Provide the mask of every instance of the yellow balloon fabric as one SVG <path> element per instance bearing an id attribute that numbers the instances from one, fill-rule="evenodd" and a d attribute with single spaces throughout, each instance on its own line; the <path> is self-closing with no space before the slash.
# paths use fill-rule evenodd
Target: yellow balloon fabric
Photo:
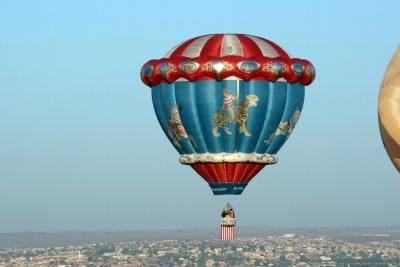
<path id="1" fill-rule="evenodd" d="M 378 115 L 380 131 L 385 148 L 392 162 L 400 173 L 400 47 L 399 47 L 392 58 L 386 70 L 381 86 L 378 104 Z"/>

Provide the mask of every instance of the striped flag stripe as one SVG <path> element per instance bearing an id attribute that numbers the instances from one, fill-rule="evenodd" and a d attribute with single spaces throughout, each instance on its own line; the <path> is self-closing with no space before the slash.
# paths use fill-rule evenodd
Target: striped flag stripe
<path id="1" fill-rule="evenodd" d="M 235 237 L 235 233 L 234 228 L 236 227 L 232 226 L 222 226 L 221 224 L 220 233 L 220 239 L 223 240 L 233 240 Z"/>

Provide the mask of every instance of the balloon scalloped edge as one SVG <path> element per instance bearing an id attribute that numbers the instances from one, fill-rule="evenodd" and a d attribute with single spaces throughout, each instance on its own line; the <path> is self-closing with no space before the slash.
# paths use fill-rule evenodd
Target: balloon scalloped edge
<path id="1" fill-rule="evenodd" d="M 185 154 L 180 156 L 179 160 L 181 164 L 189 165 L 201 162 L 202 163 L 208 162 L 211 163 L 232 162 L 233 163 L 245 162 L 249 162 L 263 164 L 273 164 L 277 163 L 278 159 L 275 155 L 268 154 L 248 153 L 244 153 L 239 152 L 235 153 L 212 153 L 190 154 Z"/>
<path id="2" fill-rule="evenodd" d="M 260 57 L 222 56 L 224 57 L 202 57 L 192 58 L 186 57 L 164 58 L 157 60 L 151 60 L 144 64 L 141 70 L 141 78 L 144 83 L 149 86 L 156 85 L 163 82 L 172 83 L 180 79 L 184 79 L 193 82 L 199 80 L 222 80 L 232 76 L 236 77 L 243 80 L 265 80 L 274 82 L 281 78 L 290 83 L 300 83 L 304 85 L 310 85 L 315 78 L 316 73 L 313 65 L 307 60 L 295 58 L 278 57 L 274 58 Z"/>

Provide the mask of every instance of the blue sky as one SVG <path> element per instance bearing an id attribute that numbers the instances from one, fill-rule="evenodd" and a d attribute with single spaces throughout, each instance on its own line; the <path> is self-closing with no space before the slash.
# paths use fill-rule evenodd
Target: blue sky
<path id="1" fill-rule="evenodd" d="M 152 107 L 150 91 L 139 79 L 139 70 L 143 63 L 152 58 L 159 58 L 179 42 L 200 34 L 237 32 L 262 36 L 279 44 L 294 56 L 309 59 L 317 69 L 317 80 L 306 89 L 306 98 L 302 116 L 292 136 L 279 153 L 279 164 L 265 168 L 246 189 L 241 197 L 234 200 L 241 225 L 302 226 L 379 225 L 400 225 L 400 177 L 388 159 L 380 139 L 377 121 L 377 99 L 380 83 L 388 61 L 400 42 L 400 28 L 398 24 L 399 1 L 252 1 L 247 3 L 228 1 L 119 1 L 12 1 L 2 0 L 0 13 L 0 232 L 27 231 L 44 231 L 61 229 L 82 230 L 99 230 L 208 227 L 217 225 L 219 212 L 224 199 L 214 197 L 207 185 L 189 167 L 178 164 L 178 155 L 160 129 Z"/>

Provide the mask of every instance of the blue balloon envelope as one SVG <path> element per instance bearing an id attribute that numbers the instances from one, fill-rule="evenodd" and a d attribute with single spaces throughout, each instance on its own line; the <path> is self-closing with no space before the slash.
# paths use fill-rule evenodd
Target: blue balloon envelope
<path id="1" fill-rule="evenodd" d="M 152 97 L 155 113 L 164 132 L 172 144 L 180 154 L 180 162 L 192 166 L 207 182 L 215 194 L 240 194 L 253 177 L 267 164 L 273 164 L 277 162 L 276 154 L 287 140 L 299 119 L 303 105 L 305 85 L 311 83 L 315 76 L 314 68 L 307 60 L 293 59 L 277 45 L 263 38 L 247 35 L 231 35 L 216 34 L 198 37 L 185 42 L 173 50 L 160 60 L 151 60 L 143 66 L 141 76 L 143 81 L 152 88 Z"/>

